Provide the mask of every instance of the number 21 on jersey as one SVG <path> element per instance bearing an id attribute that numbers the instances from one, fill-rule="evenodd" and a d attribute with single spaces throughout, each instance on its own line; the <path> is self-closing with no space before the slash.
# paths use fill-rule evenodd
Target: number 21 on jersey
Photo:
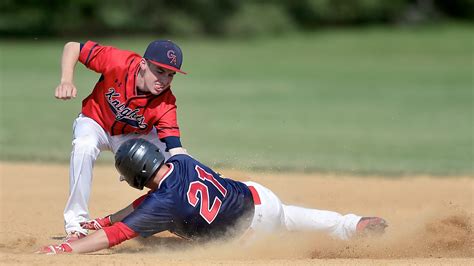
<path id="1" fill-rule="evenodd" d="M 214 198 L 212 205 L 210 205 L 210 199 L 208 186 L 204 182 L 198 181 L 194 181 L 190 183 L 190 185 L 187 194 L 187 198 L 189 203 L 194 207 L 196 206 L 199 201 L 200 214 L 210 225 L 214 220 L 219 212 L 222 202 L 218 197 Z M 195 169 L 197 173 L 199 178 L 203 181 L 207 180 L 215 187 L 216 187 L 220 194 L 225 197 L 227 193 L 226 188 L 219 183 L 214 177 L 213 175 L 207 172 L 199 166 L 196 165 Z M 201 194 L 200 199 L 198 198 L 198 194 Z"/>

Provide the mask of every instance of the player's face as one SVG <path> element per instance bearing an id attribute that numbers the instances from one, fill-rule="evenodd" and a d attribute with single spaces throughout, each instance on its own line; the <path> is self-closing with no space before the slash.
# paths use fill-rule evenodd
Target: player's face
<path id="1" fill-rule="evenodd" d="M 170 85 L 176 72 L 171 70 L 165 69 L 153 64 L 150 62 L 146 62 L 146 67 L 144 73 L 144 89 L 148 92 L 154 95 L 158 95 L 170 87 Z"/>

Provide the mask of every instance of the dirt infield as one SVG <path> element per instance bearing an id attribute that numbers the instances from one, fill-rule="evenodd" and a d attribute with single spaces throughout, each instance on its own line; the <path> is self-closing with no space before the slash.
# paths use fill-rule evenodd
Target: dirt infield
<path id="1" fill-rule="evenodd" d="M 320 234 L 287 234 L 262 240 L 247 248 L 235 243 L 213 243 L 203 246 L 195 246 L 165 233 L 146 239 L 132 240 L 110 250 L 87 255 L 48 256 L 32 254 L 42 244 L 56 243 L 63 235 L 62 211 L 66 202 L 68 191 L 68 167 L 64 165 L 52 165 L 0 163 L 1 191 L 0 211 L 0 264 L 49 265 L 109 264 L 128 265 L 151 265 L 162 264 L 185 265 L 234 264 L 241 265 L 296 264 L 300 265 L 311 264 L 360 264 L 364 265 L 411 264 L 437 265 L 442 264 L 474 264 L 473 209 L 474 177 L 406 177 L 392 178 L 319 175 L 246 173 L 222 170 L 223 174 L 239 180 L 251 180 L 261 183 L 270 188 L 286 203 L 337 211 L 343 213 L 351 212 L 363 215 L 378 215 L 387 219 L 389 226 L 386 234 L 381 239 L 361 239 L 349 241 L 337 241 Z M 102 216 L 123 207 L 142 194 L 119 182 L 116 171 L 112 167 L 98 166 L 95 171 L 90 207 L 91 216 Z"/>

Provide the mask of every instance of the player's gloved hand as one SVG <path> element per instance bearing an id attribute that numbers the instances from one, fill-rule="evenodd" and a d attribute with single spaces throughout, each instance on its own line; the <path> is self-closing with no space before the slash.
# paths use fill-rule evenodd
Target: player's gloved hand
<path id="1" fill-rule="evenodd" d="M 103 228 L 104 227 L 112 226 L 111 217 L 110 215 L 103 218 L 98 218 L 80 223 L 81 228 L 89 230 L 99 230 Z"/>
<path id="2" fill-rule="evenodd" d="M 58 99 L 69 100 L 67 99 L 75 98 L 77 94 L 77 90 L 75 86 L 72 82 L 68 82 L 64 81 L 66 82 L 61 82 L 56 88 L 55 93 L 55 97 Z"/>
<path id="3" fill-rule="evenodd" d="M 54 255 L 64 253 L 71 253 L 72 251 L 72 249 L 69 243 L 63 243 L 58 245 L 54 245 L 44 246 L 42 247 L 35 253 L 39 254 Z"/>

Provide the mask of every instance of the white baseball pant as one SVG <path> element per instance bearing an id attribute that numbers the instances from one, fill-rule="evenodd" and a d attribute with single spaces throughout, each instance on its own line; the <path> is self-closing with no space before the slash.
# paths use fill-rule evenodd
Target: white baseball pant
<path id="1" fill-rule="evenodd" d="M 336 212 L 299 207 L 282 204 L 279 198 L 269 189 L 257 183 L 248 181 L 250 182 L 243 182 L 248 186 L 253 186 L 257 192 L 261 202 L 259 205 L 255 205 L 255 213 L 249 229 L 249 233 L 245 237 L 250 240 L 258 235 L 271 233 L 279 230 L 296 231 L 318 231 L 325 232 L 334 237 L 345 240 L 350 238 L 355 234 L 357 225 L 362 217 L 352 214 L 342 215 Z"/>
<path id="2" fill-rule="evenodd" d="M 88 205 L 92 183 L 93 169 L 94 164 L 101 151 L 108 150 L 115 153 L 120 145 L 127 140 L 133 138 L 143 138 L 153 143 L 158 146 L 167 160 L 170 156 L 168 152 L 164 152 L 166 147 L 164 143 L 160 141 L 155 128 L 148 135 L 133 134 L 110 136 L 104 129 L 92 119 L 84 115 L 80 114 L 74 121 L 73 130 L 72 153 L 71 151 L 69 185 L 70 185 L 69 196 L 64 212 L 65 229 L 67 233 L 76 232 L 80 232 L 86 234 L 88 231 L 81 228 L 79 223 L 90 219 L 89 214 Z"/>

